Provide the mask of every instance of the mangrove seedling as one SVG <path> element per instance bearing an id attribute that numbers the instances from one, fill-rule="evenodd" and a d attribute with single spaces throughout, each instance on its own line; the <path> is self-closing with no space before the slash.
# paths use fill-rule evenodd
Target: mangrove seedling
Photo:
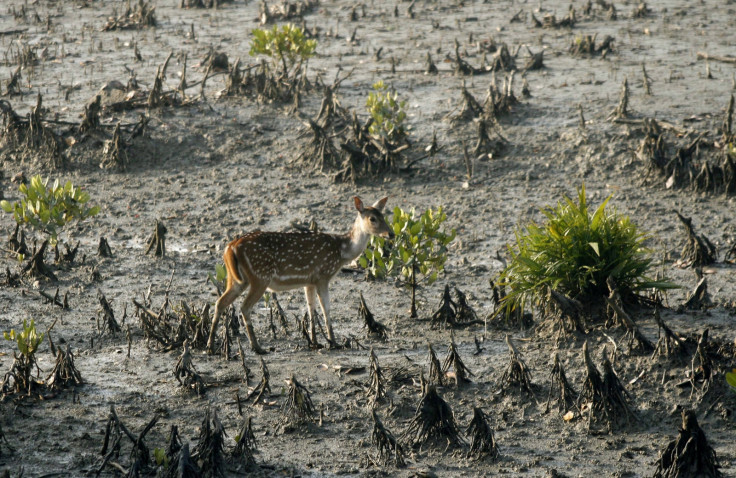
<path id="1" fill-rule="evenodd" d="M 90 198 L 88 193 L 75 186 L 69 181 L 62 185 L 57 178 L 49 188 L 49 178 L 43 180 L 39 174 L 31 178 L 30 182 L 19 184 L 19 191 L 22 197 L 20 201 L 12 203 L 6 200 L 0 201 L 0 206 L 5 212 L 13 214 L 16 223 L 29 226 L 36 231 L 48 237 L 53 246 L 58 242 L 58 235 L 67 224 L 73 221 L 80 221 L 96 215 L 100 210 L 99 206 L 87 206 Z"/>
<path id="2" fill-rule="evenodd" d="M 417 217 L 414 210 L 407 212 L 398 207 L 393 209 L 393 216 L 389 225 L 395 235 L 391 243 L 380 237 L 373 236 L 368 246 L 359 260 L 359 264 L 368 271 L 369 277 L 378 278 L 401 275 L 411 288 L 412 292 L 411 317 L 416 319 L 416 290 L 419 274 L 430 285 L 436 281 L 439 273 L 443 271 L 448 252 L 448 246 L 456 238 L 456 232 L 453 228 L 449 232 L 442 226 L 447 217 L 441 206 L 434 210 L 430 208 Z"/>

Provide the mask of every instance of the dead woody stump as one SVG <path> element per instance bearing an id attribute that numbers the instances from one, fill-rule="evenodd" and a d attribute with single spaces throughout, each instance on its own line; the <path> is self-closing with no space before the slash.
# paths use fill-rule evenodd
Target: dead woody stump
<path id="1" fill-rule="evenodd" d="M 145 443 L 144 438 L 161 417 L 157 414 L 144 428 L 139 435 L 133 434 L 122 422 L 116 413 L 115 408 L 111 405 L 102 448 L 100 452 L 102 456 L 101 464 L 96 471 L 97 477 L 108 465 L 118 472 L 122 471 L 127 476 L 140 476 L 152 472 L 153 464 L 149 449 Z M 133 444 L 130 454 L 130 465 L 126 468 L 120 463 L 111 461 L 121 455 L 122 438 L 124 434 Z"/>
<path id="2" fill-rule="evenodd" d="M 29 275 L 35 278 L 45 278 L 54 282 L 58 280 L 52 270 L 44 262 L 46 250 L 48 246 L 48 240 L 45 240 L 42 244 L 40 248 L 34 251 L 32 256 L 28 263 L 21 269 L 21 273 Z"/>
<path id="3" fill-rule="evenodd" d="M 558 411 L 564 415 L 569 411 L 575 409 L 575 405 L 578 399 L 578 394 L 569 382 L 563 367 L 559 359 L 559 355 L 556 353 L 554 359 L 553 366 L 550 375 L 551 384 L 545 409 L 545 413 L 550 412 L 550 404 L 553 399 L 557 402 Z"/>
<path id="4" fill-rule="evenodd" d="M 444 374 L 441 365 L 430 342 L 428 345 L 429 379 L 429 383 L 434 384 L 441 386 L 444 386 Z"/>
<path id="5" fill-rule="evenodd" d="M 578 401 L 579 411 L 588 413 L 588 431 L 602 431 L 598 428 L 593 429 L 594 425 L 604 425 L 607 431 L 611 432 L 615 429 L 629 424 L 632 419 L 638 419 L 632 406 L 629 402 L 630 398 L 613 369 L 612 365 L 606 354 L 604 348 L 603 366 L 604 371 L 602 376 L 591 360 L 586 340 L 583 346 L 584 359 L 587 373 Z"/>
<path id="6" fill-rule="evenodd" d="M 373 349 L 371 347 L 370 354 L 370 364 L 369 381 L 367 389 L 367 394 L 370 407 L 373 409 L 379 400 L 386 396 L 386 388 L 384 374 L 379 364 Z"/>
<path id="7" fill-rule="evenodd" d="M 100 239 L 97 251 L 97 255 L 101 257 L 112 257 L 112 253 L 111 248 L 108 242 L 105 237 L 100 237 Z"/>
<path id="8" fill-rule="evenodd" d="M 650 354 L 655 348 L 651 341 L 643 335 L 637 325 L 625 310 L 621 295 L 612 276 L 608 276 L 607 282 L 610 292 L 609 297 L 604 297 L 610 311 L 612 311 L 613 318 L 613 322 L 621 326 L 624 330 L 623 340 L 627 342 L 630 354 L 635 351 L 641 354 Z"/>
<path id="9" fill-rule="evenodd" d="M 97 297 L 101 307 L 100 312 L 103 317 L 97 319 L 97 328 L 100 337 L 106 333 L 110 333 L 113 337 L 123 330 L 115 318 L 114 312 L 110 304 L 101 290 L 98 289 Z"/>
<path id="10" fill-rule="evenodd" d="M 257 466 L 254 455 L 258 450 L 255 435 L 253 431 L 252 420 L 252 416 L 249 416 L 242 424 L 236 436 L 236 445 L 232 451 L 230 458 L 231 462 L 239 464 L 247 470 L 251 469 Z"/>
<path id="11" fill-rule="evenodd" d="M 204 419 L 201 426 L 199 440 L 192 453 L 192 461 L 199 464 L 202 478 L 215 478 L 225 476 L 226 468 L 224 449 L 224 443 L 225 431 L 223 426 L 217 415 L 217 412 L 207 408 Z"/>
<path id="12" fill-rule="evenodd" d="M 520 394 L 535 397 L 532 387 L 531 380 L 531 374 L 525 363 L 522 359 L 518 351 L 511 341 L 509 336 L 506 334 L 506 342 L 509 349 L 510 357 L 510 361 L 500 380 L 498 387 L 499 391 L 506 391 L 510 389 L 516 389 Z"/>
<path id="13" fill-rule="evenodd" d="M 678 218 L 682 223 L 686 233 L 687 237 L 686 243 L 682 250 L 681 255 L 684 267 L 698 267 L 714 263 L 717 259 L 717 251 L 715 247 L 707 237 L 701 234 L 695 234 L 691 218 L 682 216 L 679 212 L 675 211 Z"/>
<path id="14" fill-rule="evenodd" d="M 289 387 L 287 400 L 282 407 L 282 423 L 288 427 L 292 427 L 315 421 L 316 410 L 312 401 L 310 392 L 292 375 L 288 382 Z"/>
<path id="15" fill-rule="evenodd" d="M 84 382 L 74 363 L 74 356 L 68 343 L 65 350 L 60 347 L 57 351 L 56 361 L 53 369 L 46 381 L 46 387 L 50 390 L 58 391 L 72 386 L 82 385 Z"/>
<path id="16" fill-rule="evenodd" d="M 261 373 L 262 377 L 259 383 L 249 394 L 244 400 L 247 401 L 254 397 L 253 404 L 257 404 L 266 393 L 271 394 L 270 381 L 270 373 L 262 357 L 260 358 L 261 364 Z"/>
<path id="17" fill-rule="evenodd" d="M 677 310 L 681 311 L 686 309 L 691 310 L 705 310 L 712 306 L 712 301 L 708 290 L 707 277 L 702 274 L 702 270 L 696 267 L 695 271 L 698 278 L 698 282 L 692 291 L 688 293 L 686 300 L 681 306 L 678 306 Z"/>
<path id="18" fill-rule="evenodd" d="M 438 445 L 442 445 L 446 448 L 450 446 L 461 446 L 464 442 L 460 435 L 460 431 L 451 408 L 447 402 L 437 393 L 435 385 L 429 384 L 417 408 L 415 415 L 402 435 L 403 439 L 408 440 L 414 448 L 420 448 L 432 440 Z"/>
<path id="19" fill-rule="evenodd" d="M 470 382 L 469 377 L 473 375 L 472 373 L 462 360 L 457 350 L 454 339 L 451 339 L 446 358 L 443 363 L 442 370 L 446 377 L 452 378 L 457 386 Z"/>
<path id="20" fill-rule="evenodd" d="M 174 375 L 181 386 L 194 391 L 199 395 L 203 395 L 206 388 L 204 382 L 199 374 L 194 367 L 192 360 L 191 352 L 189 348 L 188 341 L 185 340 L 183 344 L 183 351 L 174 368 Z"/>
<path id="21" fill-rule="evenodd" d="M 550 288 L 548 296 L 548 305 L 542 326 L 549 325 L 551 334 L 557 329 L 558 339 L 565 335 L 565 336 L 577 333 L 582 335 L 586 334 L 584 308 L 581 302 L 575 299 L 568 297 L 562 293 Z"/>
<path id="22" fill-rule="evenodd" d="M 377 457 L 369 456 L 369 458 L 376 466 L 385 467 L 392 463 L 397 468 L 403 468 L 405 465 L 403 448 L 394 436 L 383 424 L 377 415 L 375 408 L 370 412 L 373 420 L 373 430 L 371 436 L 371 442 L 377 452 Z"/>
<path id="23" fill-rule="evenodd" d="M 719 469 L 720 468 L 715 450 L 709 445 L 704 432 L 699 426 L 694 410 L 682 410 L 682 424 L 677 438 L 669 443 L 661 453 L 658 460 L 654 478 L 674 478 L 707 477 L 716 478 L 724 476 Z"/>
<path id="24" fill-rule="evenodd" d="M 662 356 L 669 359 L 673 358 L 683 362 L 687 354 L 685 339 L 675 332 L 662 320 L 659 308 L 655 308 L 654 315 L 656 321 L 659 329 L 659 338 L 656 344 L 652 357 Z"/>
<path id="25" fill-rule="evenodd" d="M 477 460 L 487 459 L 494 462 L 498 460 L 499 456 L 499 452 L 493 431 L 488 422 L 488 416 L 478 407 L 474 407 L 474 412 L 473 417 L 466 431 L 466 435 L 470 437 L 471 443 L 468 452 L 468 456 Z"/>
<path id="26" fill-rule="evenodd" d="M 154 255 L 158 257 L 165 257 L 166 248 L 165 244 L 167 229 L 162 222 L 156 219 L 154 232 L 147 242 L 147 248 L 144 254 L 148 255 L 154 249 Z"/>
<path id="27" fill-rule="evenodd" d="M 430 323 L 433 328 L 438 327 L 463 327 L 473 325 L 483 324 L 484 322 L 478 319 L 477 315 L 467 301 L 466 295 L 456 288 L 455 289 L 457 298 L 457 302 L 452 300 L 449 285 L 446 285 L 438 308 L 430 318 Z"/>
<path id="28" fill-rule="evenodd" d="M 374 337 L 383 340 L 388 340 L 388 334 L 386 326 L 376 320 L 371 312 L 368 308 L 362 293 L 360 293 L 359 316 L 363 322 L 364 326 L 367 330 L 367 335 L 370 337 Z"/>
<path id="29" fill-rule="evenodd" d="M 155 7 L 151 3 L 141 0 L 132 2 L 129 0 L 125 8 L 119 16 L 115 10 L 112 15 L 108 17 L 106 24 L 102 27 L 102 31 L 123 30 L 133 29 L 138 30 L 142 28 L 156 26 Z"/>

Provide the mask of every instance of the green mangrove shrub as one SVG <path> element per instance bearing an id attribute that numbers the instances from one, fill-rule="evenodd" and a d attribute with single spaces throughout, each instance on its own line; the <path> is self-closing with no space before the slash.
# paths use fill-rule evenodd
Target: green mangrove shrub
<path id="1" fill-rule="evenodd" d="M 406 105 L 406 101 L 399 101 L 398 95 L 395 91 L 391 91 L 381 79 L 372 85 L 373 91 L 369 93 L 368 99 L 366 101 L 366 107 L 372 119 L 369 131 L 372 135 L 381 138 L 385 138 L 391 142 L 395 142 L 404 138 L 407 134 L 404 122 L 406 118 L 406 114 L 405 109 Z"/>
<path id="2" fill-rule="evenodd" d="M 253 29 L 249 55 L 254 56 L 261 54 L 270 57 L 276 67 L 280 62 L 284 76 L 288 76 L 288 70 L 296 64 L 300 65 L 316 53 L 317 41 L 313 39 L 307 39 L 304 35 L 302 29 L 292 24 L 287 24 L 280 27 L 276 25 L 271 29 Z"/>
<path id="3" fill-rule="evenodd" d="M 422 279 L 428 284 L 435 282 L 443 270 L 448 254 L 448 246 L 456 237 L 456 229 L 447 230 L 442 226 L 447 217 L 441 206 L 435 210 L 429 209 L 417 217 L 415 210 L 405 211 L 395 206 L 389 225 L 395 233 L 395 238 L 391 241 L 378 237 L 372 237 L 368 246 L 358 261 L 361 267 L 367 270 L 369 277 L 376 278 L 383 278 L 391 276 L 400 276 L 412 289 L 412 317 L 416 317 L 416 308 L 415 293 L 418 280 Z"/>
<path id="4" fill-rule="evenodd" d="M 4 338 L 9 341 L 15 342 L 20 355 L 15 354 L 15 359 L 8 376 L 13 378 L 13 384 L 12 389 L 5 389 L 1 391 L 4 393 L 16 393 L 31 392 L 34 386 L 40 383 L 32 376 L 33 368 L 38 369 L 36 362 L 36 353 L 40 344 L 42 343 L 44 335 L 37 332 L 34 320 L 30 320 L 30 324 L 24 319 L 22 331 L 16 332 L 14 328 L 3 333 Z M 6 377 L 4 383 L 4 387 L 9 387 L 9 382 Z"/>
<path id="5" fill-rule="evenodd" d="M 12 213 L 16 222 L 22 225 L 27 225 L 38 232 L 49 236 L 51 244 L 57 244 L 58 235 L 66 224 L 73 221 L 81 221 L 99 213 L 100 208 L 96 206 L 87 206 L 90 198 L 88 193 L 75 186 L 69 181 L 62 185 L 57 179 L 52 186 L 48 187 L 49 177 L 44 180 L 37 174 L 31 178 L 30 182 L 19 186 L 19 191 L 22 197 L 20 201 L 12 203 L 6 200 L 0 201 L 0 206 L 6 213 Z"/>
<path id="6" fill-rule="evenodd" d="M 533 306 L 546 307 L 551 289 L 590 305 L 601 305 L 609 292 L 607 282 L 609 277 L 615 281 L 619 292 L 624 299 L 636 299 L 643 291 L 652 289 L 661 290 L 678 287 L 671 282 L 651 279 L 649 275 L 652 271 L 653 259 L 643 245 L 648 237 L 626 216 L 607 208 L 611 195 L 593 211 L 589 209 L 584 185 L 579 189 L 577 203 L 566 196 L 557 206 L 541 209 L 547 221 L 541 224 L 531 223 L 516 231 L 516 244 L 507 246 L 511 259 L 500 275 L 500 284 L 506 287 L 508 293 L 501 301 L 507 315 L 514 312 L 521 313 Z"/>

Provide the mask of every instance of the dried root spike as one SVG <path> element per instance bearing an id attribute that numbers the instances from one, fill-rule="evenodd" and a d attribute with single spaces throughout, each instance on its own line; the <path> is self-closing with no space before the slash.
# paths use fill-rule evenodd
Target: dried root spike
<path id="1" fill-rule="evenodd" d="M 383 424 L 377 415 L 375 409 L 371 409 L 371 413 L 373 420 L 373 430 L 371 436 L 371 442 L 378 452 L 377 463 L 381 466 L 386 466 L 393 461 L 394 467 L 401 468 L 405 466 L 404 455 L 403 449 L 391 432 L 385 428 Z"/>
<path id="2" fill-rule="evenodd" d="M 522 359 L 518 351 L 511 341 L 507 334 L 506 341 L 510 355 L 510 361 L 508 366 L 501 378 L 501 384 L 504 388 L 511 387 L 517 387 L 520 393 L 526 393 L 533 397 L 535 396 L 531 384 L 531 373 Z"/>
<path id="3" fill-rule="evenodd" d="M 488 417 L 479 407 L 475 407 L 473 417 L 465 433 L 472 438 L 468 455 L 477 459 L 487 458 L 494 462 L 499 458 L 499 453 L 493 431 L 488 422 Z"/>
<path id="4" fill-rule="evenodd" d="M 466 383 L 471 381 L 468 377 L 473 375 L 464 363 L 458 353 L 454 340 L 452 340 L 448 348 L 448 352 L 442 367 L 442 370 L 447 376 L 451 366 L 454 370 L 454 377 L 455 385 L 458 386 L 463 383 Z"/>
<path id="5" fill-rule="evenodd" d="M 669 443 L 662 452 L 657 462 L 657 468 L 654 474 L 654 478 L 676 478 L 694 476 L 712 477 L 717 478 L 722 477 L 716 453 L 709 444 L 702 429 L 699 426 L 694 410 L 682 410 L 682 425 L 677 438 Z"/>
<path id="6" fill-rule="evenodd" d="M 401 437 L 407 440 L 415 447 L 421 447 L 431 439 L 444 440 L 451 446 L 458 446 L 464 443 L 452 410 L 447 402 L 437 393 L 436 388 L 433 384 L 429 384 L 418 406 L 414 417 Z"/>
<path id="7" fill-rule="evenodd" d="M 368 308 L 361 291 L 360 296 L 359 315 L 363 321 L 363 322 L 369 336 L 373 336 L 382 340 L 388 339 L 387 329 L 385 325 L 375 320 L 374 316 Z"/>

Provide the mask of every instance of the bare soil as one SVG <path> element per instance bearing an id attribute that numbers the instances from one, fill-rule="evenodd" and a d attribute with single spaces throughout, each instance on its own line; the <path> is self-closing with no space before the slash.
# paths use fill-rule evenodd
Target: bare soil
<path id="1" fill-rule="evenodd" d="M 364 103 L 372 83 L 381 78 L 407 100 L 412 159 L 420 157 L 435 130 L 441 151 L 404 171 L 345 184 L 292 162 L 307 141 L 303 120 L 318 113 L 321 92 L 305 93 L 298 115 L 288 113 L 288 105 L 262 104 L 247 98 L 223 96 L 226 74 L 210 76 L 201 99 L 199 86 L 188 89 L 188 105 L 101 113 L 102 127 L 65 151 L 66 164 L 58 169 L 40 154 L 2 149 L 3 195 L 17 200 L 15 173 L 51 175 L 83 186 L 102 209 L 99 216 L 64 231 L 63 242 L 81 242 L 79 257 L 71 267 L 53 266 L 59 282 L 25 278 L 20 286 L 0 288 L 0 329 L 7 331 L 32 317 L 42 332 L 57 320 L 51 334 L 56 345 L 70 344 L 85 384 L 46 399 L 6 397 L 0 405 L 0 424 L 13 451 L 0 444 L 0 467 L 13 476 L 80 476 L 97 471 L 110 405 L 135 434 L 158 413 L 161 418 L 145 439 L 149 448 L 166 448 L 170 426 L 177 425 L 183 440 L 195 446 L 206 408 L 215 408 L 228 434 L 224 444 L 230 449 L 244 417 L 251 416 L 258 446 L 256 475 L 274 476 L 392 475 L 399 476 L 652 476 L 660 450 L 676 437 L 682 409 L 693 408 L 726 476 L 736 476 L 735 420 L 736 394 L 726 387 L 722 371 L 736 367 L 736 357 L 719 364 L 712 391 L 703 396 L 684 385 L 690 364 L 629 354 L 618 330 L 597 327 L 585 337 L 568 337 L 557 345 L 555 336 L 489 324 L 457 329 L 431 329 L 428 322 L 447 283 L 464 291 L 481 319 L 494 311 L 489 283 L 504 266 L 497 258 L 522 223 L 543 218 L 540 211 L 585 184 L 592 204 L 613 195 L 612 204 L 653 235 L 648 244 L 667 277 L 684 286 L 667 294 L 662 317 L 671 328 L 688 337 L 709 329 L 712 341 L 731 345 L 736 337 L 736 292 L 734 266 L 722 260 L 736 239 L 735 196 L 666 185 L 635 152 L 644 135 L 643 118 L 655 118 L 673 125 L 678 146 L 706 131 L 714 142 L 736 83 L 736 64 L 698 59 L 697 52 L 724 57 L 734 52 L 733 20 L 736 7 L 732 2 L 653 1 L 644 17 L 633 15 L 638 3 L 615 1 L 616 19 L 599 2 L 585 15 L 584 2 L 430 1 L 402 2 L 365 2 L 351 22 L 352 1 L 324 0 L 302 17 L 308 28 L 317 31 L 318 55 L 308 62 L 310 79 L 320 74 L 326 84 L 351 71 L 338 90 L 340 102 L 366 120 Z M 366 281 L 364 273 L 338 273 L 331 285 L 332 323 L 340 340 L 351 339 L 352 349 L 310 351 L 294 324 L 306 311 L 302 291 L 279 294 L 290 322 L 289 336 L 269 331 L 266 304 L 257 305 L 253 321 L 266 355 L 272 391 L 257 404 L 239 403 L 260 380 L 260 360 L 247 349 L 245 362 L 253 373 L 247 386 L 240 361 L 193 351 L 193 362 L 207 386 L 203 397 L 181 387 L 172 374 L 181 350 L 163 353 L 155 342 L 144 339 L 133 303 L 150 290 L 154 310 L 160 308 L 167 294 L 171 304 L 214 305 L 216 291 L 205 279 L 219 261 L 226 242 L 252 229 L 288 230 L 291 221 L 316 221 L 325 231 L 346 232 L 353 220 L 352 195 L 372 201 L 388 194 L 390 207 L 421 210 L 442 205 L 458 232 L 444 273 L 436 283 L 418 290 L 420 320 L 410 319 L 407 287 L 394 281 Z M 148 91 L 159 67 L 173 51 L 163 89 L 175 90 L 187 56 L 187 81 L 194 84 L 205 75 L 205 57 L 211 50 L 248 65 L 258 62 L 248 55 L 251 30 L 258 27 L 258 2 L 237 0 L 214 9 L 181 9 L 177 0 L 155 2 L 156 25 L 139 29 L 102 31 L 109 17 L 123 12 L 124 3 L 108 0 L 40 1 L 5 0 L 0 8 L 0 94 L 27 51 L 36 55 L 21 69 L 20 96 L 3 96 L 21 116 L 28 114 L 41 93 L 49 126 L 62 133 L 81 121 L 85 105 L 107 82 L 134 79 Z M 467 459 L 467 448 L 437 443 L 417 449 L 406 447 L 406 468 L 375 466 L 370 438 L 373 425 L 366 395 L 370 347 L 385 370 L 406 368 L 413 381 L 388 384 L 389 398 L 377 410 L 385 426 L 398 437 L 407 427 L 420 400 L 420 372 L 428 373 L 427 343 L 444 359 L 452 335 L 472 376 L 469 385 L 439 387 L 463 433 L 478 406 L 488 415 L 501 453 L 498 461 Z M 614 366 L 640 419 L 612 433 L 589 433 L 586 418 L 567 421 L 555 410 L 544 412 L 555 350 L 578 392 L 585 378 L 582 345 L 585 338 L 599 368 L 604 346 L 617 342 Z M 481 102 L 493 79 L 501 86 L 508 73 L 461 76 L 452 71 L 456 40 L 466 61 L 480 68 L 484 48 L 505 42 L 517 56 L 513 90 L 519 101 L 495 128 L 509 143 L 493 157 L 476 158 L 470 179 L 463 160 L 463 144 L 475 145 L 477 125 L 446 120 L 459 109 L 462 83 Z M 693 218 L 694 227 L 717 246 L 720 261 L 705 268 L 711 305 L 701 310 L 679 310 L 698 281 L 692 269 L 679 267 L 685 233 L 674 211 Z M 127 171 L 99 167 L 115 123 L 134 124 L 143 112 L 151 117 L 144 136 L 129 140 Z M 292 374 L 308 389 L 322 420 L 301 426 L 283 426 L 281 410 Z M 533 398 L 506 389 L 499 383 L 510 359 L 505 337 L 509 334 L 531 373 Z M 110 299 L 116 318 L 131 329 L 130 356 L 125 332 L 98 336 L 99 289 Z M 574 57 L 568 51 L 579 35 L 614 36 L 613 50 L 604 56 Z M 375 317 L 389 327 L 388 341 L 367 338 L 357 316 L 361 291 Z M 163 260 L 143 253 L 157 218 L 167 226 L 167 254 Z M 572 28 L 536 28 L 530 15 L 564 17 L 572 4 L 578 20 Z M 629 82 L 629 123 L 612 122 L 624 78 Z M 658 329 L 650 310 L 631 311 L 646 337 L 656 343 Z M 69 311 L 47 303 L 38 292 L 58 289 L 69 296 Z M 14 344 L 0 340 L 0 371 L 11 370 Z M 55 362 L 46 340 L 38 353 L 43 379 Z M 544 69 L 521 71 L 530 53 L 544 52 Z M 96 256 L 100 236 L 108 239 L 113 257 Z M 424 75 L 427 51 L 438 65 L 438 75 Z M 124 440 L 118 464 L 128 467 L 131 443 Z M 11 233 L 15 225 L 11 215 L 1 214 L 0 229 Z M 0 269 L 18 270 L 16 258 L 4 254 Z M 651 96 L 645 93 L 642 64 L 651 80 Z M 109 464 L 101 472 L 106 476 L 121 474 Z M 523 75 L 532 96 L 521 97 Z M 227 475 L 245 473 L 233 465 Z"/>

